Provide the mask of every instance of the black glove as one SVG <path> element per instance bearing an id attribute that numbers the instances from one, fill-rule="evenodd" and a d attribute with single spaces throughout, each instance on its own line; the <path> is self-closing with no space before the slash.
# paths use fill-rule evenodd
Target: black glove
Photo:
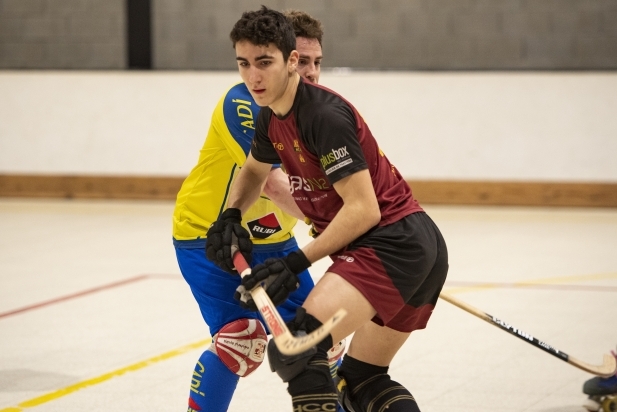
<path id="1" fill-rule="evenodd" d="M 256 265 L 252 270 L 252 273 L 242 278 L 242 282 L 234 294 L 234 298 L 239 301 L 241 306 L 247 309 L 256 311 L 258 310 L 253 300 L 250 295 L 250 291 L 258 285 L 262 284 L 267 293 L 274 304 L 278 305 L 284 302 L 288 297 L 290 293 L 296 290 L 299 286 L 299 280 L 297 275 L 312 265 L 301 250 L 289 253 L 285 258 L 268 258 L 264 263 Z"/>
<path id="2" fill-rule="evenodd" d="M 211 225 L 206 235 L 206 257 L 227 272 L 234 274 L 238 273 L 234 267 L 231 251 L 233 233 L 237 238 L 239 250 L 248 264 L 250 265 L 252 258 L 252 251 L 253 245 L 248 231 L 242 227 L 241 223 L 242 219 L 240 210 L 235 208 L 228 208 L 221 214 L 220 218 Z"/>

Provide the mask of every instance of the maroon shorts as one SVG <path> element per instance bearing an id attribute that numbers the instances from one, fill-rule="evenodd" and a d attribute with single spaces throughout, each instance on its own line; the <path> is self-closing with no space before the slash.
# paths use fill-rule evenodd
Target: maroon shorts
<path id="1" fill-rule="evenodd" d="M 418 211 L 390 225 L 375 228 L 354 241 L 342 251 L 331 256 L 333 263 L 328 270 L 341 276 L 360 291 L 377 312 L 372 322 L 403 332 L 409 332 L 425 328 L 434 308 L 446 278 L 448 269 L 448 258 L 446 244 L 438 228 L 426 213 Z"/>

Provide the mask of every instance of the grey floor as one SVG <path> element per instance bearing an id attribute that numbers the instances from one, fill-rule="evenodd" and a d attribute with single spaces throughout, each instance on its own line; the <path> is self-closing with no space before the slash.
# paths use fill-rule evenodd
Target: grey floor
<path id="1" fill-rule="evenodd" d="M 192 368 L 210 339 L 190 293 L 179 273 L 170 239 L 172 202 L 81 201 L 0 199 L 0 412 L 37 411 L 185 411 Z M 427 210 L 440 227 L 449 245 L 451 267 L 446 289 L 458 298 L 508 322 L 580 360 L 597 364 L 617 343 L 617 209 L 581 209 L 458 207 L 426 206 Z M 391 375 L 411 389 L 424 412 L 543 411 L 583 411 L 582 383 L 591 376 L 441 300 L 426 330 L 414 333 L 391 365 Z M 291 411 L 285 387 L 265 364 L 254 374 L 240 382 L 231 411 Z M 312 266 L 316 280 L 329 262 L 323 261 Z M 302 223 L 296 231 L 301 244 L 309 240 Z"/>

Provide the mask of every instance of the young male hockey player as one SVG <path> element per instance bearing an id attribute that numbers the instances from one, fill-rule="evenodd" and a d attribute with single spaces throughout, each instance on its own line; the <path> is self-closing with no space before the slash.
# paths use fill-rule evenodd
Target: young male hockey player
<path id="1" fill-rule="evenodd" d="M 344 406 L 347 411 L 420 411 L 411 393 L 387 374 L 390 363 L 411 332 L 425 327 L 447 276 L 448 265 L 446 245 L 438 229 L 413 197 L 409 187 L 378 146 L 369 128 L 353 106 L 336 92 L 303 80 L 295 71 L 299 56 L 294 49 L 293 29 L 281 13 L 262 6 L 259 11 L 245 12 L 230 32 L 241 77 L 258 105 L 262 106 L 249 156 L 231 188 L 225 214 L 244 215 L 259 197 L 260 187 L 266 181 L 272 164 L 282 163 L 289 177 L 293 198 L 304 215 L 311 219 L 320 235 L 301 249 L 256 265 L 251 275 L 244 278 L 236 297 L 249 306 L 254 306 L 248 291 L 265 281 L 267 294 L 279 301 L 303 285 L 299 274 L 321 258 L 330 256 L 333 263 L 308 296 L 289 327 L 298 334 L 310 333 L 342 307 L 349 313 L 320 344 L 303 354 L 291 357 L 283 356 L 271 341 L 267 347 L 270 365 L 288 385 L 294 411 L 335 411 L 337 394 L 328 370 L 327 351 L 333 343 L 355 332 L 339 372 Z M 213 253 L 207 255 L 223 268 L 231 265 L 231 236 L 211 246 Z M 222 218 L 212 226 L 229 233 L 231 223 Z"/>
<path id="2" fill-rule="evenodd" d="M 254 133 L 254 127 L 259 108 L 243 82 L 231 88 L 220 100 L 212 116 L 212 122 L 198 162 L 184 182 L 178 194 L 173 217 L 173 240 L 179 266 L 198 304 L 203 317 L 213 336 L 222 337 L 230 332 L 244 334 L 248 348 L 244 359 L 234 360 L 238 354 L 229 355 L 222 339 L 214 339 L 212 346 L 201 355 L 193 372 L 188 411 L 222 412 L 227 411 L 240 376 L 251 374 L 261 363 L 265 346 L 265 333 L 256 313 L 243 309 L 233 298 L 233 293 L 240 284 L 239 275 L 232 276 L 207 260 L 204 252 L 206 233 L 213 222 L 221 218 L 247 230 L 252 242 L 245 238 L 246 244 L 254 243 L 252 257 L 255 264 L 268 258 L 281 257 L 298 249 L 292 230 L 297 217 L 304 217 L 290 197 L 288 179 L 279 167 L 272 168 L 260 199 L 241 217 L 237 214 L 228 212 L 221 214 L 226 207 L 229 186 L 246 159 Z M 297 35 L 297 47 L 300 57 L 295 71 L 310 82 L 318 82 L 322 57 L 321 45 L 323 30 L 320 22 L 304 12 L 290 10 L 286 15 Z M 291 320 L 314 284 L 307 271 L 299 273 L 303 285 L 288 298 L 279 308 L 285 319 Z M 339 345 L 336 352 L 331 352 L 333 364 L 341 355 L 345 345 Z M 294 217 L 282 210 L 289 211 Z"/>

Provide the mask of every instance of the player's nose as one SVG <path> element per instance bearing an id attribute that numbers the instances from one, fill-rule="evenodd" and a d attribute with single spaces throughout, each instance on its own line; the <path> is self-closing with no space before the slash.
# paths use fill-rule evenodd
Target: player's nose
<path id="1" fill-rule="evenodd" d="M 316 68 L 314 64 L 313 64 L 309 66 L 308 66 L 305 72 L 305 78 L 310 81 L 314 83 L 316 82 L 317 76 L 317 72 Z"/>
<path id="2" fill-rule="evenodd" d="M 261 76 L 258 70 L 252 67 L 249 70 L 249 76 L 248 78 L 250 83 L 253 84 L 259 84 L 261 80 Z"/>

